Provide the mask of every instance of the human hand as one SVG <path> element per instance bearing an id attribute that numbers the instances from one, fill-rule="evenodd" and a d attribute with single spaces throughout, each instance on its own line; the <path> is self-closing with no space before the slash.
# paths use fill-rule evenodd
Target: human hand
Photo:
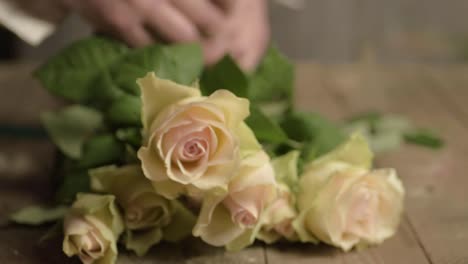
<path id="1" fill-rule="evenodd" d="M 227 22 L 219 35 L 214 37 L 213 43 L 225 43 L 220 45 L 226 47 L 226 52 L 230 54 L 239 64 L 245 70 L 250 71 L 254 69 L 259 62 L 265 51 L 269 42 L 270 37 L 270 33 L 268 17 L 267 4 L 267 0 L 215 0 L 225 11 L 227 15 Z"/>
<path id="2" fill-rule="evenodd" d="M 221 10 L 209 0 L 133 0 L 62 0 L 69 9 L 78 13 L 89 21 L 96 28 L 112 34 L 122 39 L 132 46 L 137 47 L 148 45 L 154 41 L 155 36 L 159 36 L 162 40 L 170 42 L 190 42 L 199 41 L 203 32 L 214 35 L 220 27 L 224 16 Z"/>
<path id="3" fill-rule="evenodd" d="M 62 0 L 67 8 L 76 12 L 87 19 L 96 28 L 122 39 L 131 46 L 138 47 L 147 45 L 155 41 L 156 36 L 161 40 L 169 42 L 200 42 L 203 48 L 205 61 L 208 64 L 212 64 L 219 60 L 224 54 L 229 53 L 235 58 L 244 69 L 249 70 L 253 69 L 259 60 L 265 49 L 269 38 L 268 22 L 266 14 L 266 0 L 129 0 Z"/>

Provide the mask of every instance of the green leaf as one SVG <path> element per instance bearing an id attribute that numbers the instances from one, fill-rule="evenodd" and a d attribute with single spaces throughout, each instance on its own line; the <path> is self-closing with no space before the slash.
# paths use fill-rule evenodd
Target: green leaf
<path id="1" fill-rule="evenodd" d="M 107 119 L 114 124 L 119 125 L 142 126 L 141 121 L 141 113 L 142 103 L 140 97 L 128 95 L 125 95 L 114 101 L 110 107 L 107 112 Z"/>
<path id="2" fill-rule="evenodd" d="M 203 95 L 210 95 L 215 91 L 219 89 L 225 89 L 230 91 L 236 95 L 240 97 L 248 98 L 248 78 L 230 56 L 226 56 L 216 64 L 210 67 L 206 68 L 202 75 L 200 82 L 200 88 Z"/>
<path id="3" fill-rule="evenodd" d="M 52 208 L 45 208 L 41 206 L 30 206 L 22 209 L 10 215 L 10 220 L 16 223 L 27 225 L 34 225 L 34 226 L 43 224 L 55 221 L 62 218 L 66 213 L 68 208 L 64 206 L 60 206 Z"/>
<path id="4" fill-rule="evenodd" d="M 134 95 L 140 95 L 140 89 L 136 83 L 136 79 L 144 77 L 149 72 L 154 71 L 159 78 L 168 79 L 178 83 L 188 85 L 194 83 L 199 77 L 203 68 L 203 60 L 201 48 L 195 44 L 181 44 L 168 46 L 164 46 L 160 44 L 156 44 L 142 49 L 135 50 L 128 54 L 111 68 L 110 73 L 112 83 L 107 85 L 115 85 L 127 93 Z"/>
<path id="5" fill-rule="evenodd" d="M 116 131 L 116 136 L 119 140 L 129 144 L 135 147 L 140 147 L 142 143 L 142 139 L 141 128 L 131 127 L 127 128 L 121 128 Z"/>
<path id="6" fill-rule="evenodd" d="M 38 244 L 43 245 L 50 242 L 53 239 L 59 239 L 61 238 L 63 234 L 62 229 L 63 223 L 60 221 L 58 221 L 51 227 L 39 238 L 38 243 Z"/>
<path id="7" fill-rule="evenodd" d="M 76 42 L 71 45 L 49 60 L 35 72 L 35 75 L 48 90 L 55 94 L 77 102 L 84 102 L 92 98 L 94 89 L 99 89 L 92 85 L 95 78 L 111 65 L 121 58 L 128 50 L 126 46 L 119 42 L 106 38 L 93 36 Z"/>
<path id="8" fill-rule="evenodd" d="M 267 116 L 258 108 L 252 105 L 251 106 L 250 111 L 250 115 L 247 119 L 246 122 L 249 126 L 254 132 L 258 140 L 270 143 L 275 143 L 279 144 L 288 141 L 288 137 L 281 127 L 272 119 Z"/>
<path id="9" fill-rule="evenodd" d="M 359 113 L 350 117 L 347 122 L 350 123 L 361 122 L 365 122 L 369 124 L 372 124 L 377 122 L 382 118 L 382 114 L 376 111 L 369 111 L 367 112 Z"/>
<path id="10" fill-rule="evenodd" d="M 56 200 L 59 202 L 68 204 L 73 202 L 77 193 L 85 193 L 90 191 L 90 181 L 89 176 L 87 170 L 75 170 L 65 171 L 63 175 L 63 181 L 56 193 Z"/>
<path id="11" fill-rule="evenodd" d="M 281 126 L 289 137 L 290 138 L 297 141 L 304 142 L 303 151 L 302 155 L 306 162 L 314 158 L 322 155 L 332 150 L 346 139 L 343 131 L 333 123 L 318 114 L 299 112 L 290 112 L 282 122 Z"/>
<path id="12" fill-rule="evenodd" d="M 299 151 L 291 151 L 284 155 L 276 157 L 272 160 L 272 164 L 275 172 L 275 177 L 277 181 L 285 184 L 295 193 L 297 189 L 298 175 L 298 164 L 300 153 Z"/>
<path id="13" fill-rule="evenodd" d="M 427 130 L 415 130 L 417 131 L 408 132 L 404 134 L 404 138 L 407 143 L 410 143 L 427 147 L 435 149 L 441 148 L 444 144 L 443 140 L 439 137 L 433 133 Z"/>
<path id="14" fill-rule="evenodd" d="M 82 156 L 82 147 L 85 140 L 97 130 L 99 129 L 102 123 L 102 115 L 93 109 L 82 106 L 76 105 L 75 106 L 71 106 L 64 109 L 59 112 L 46 112 L 41 115 L 41 120 L 51 139 L 60 150 L 66 155 L 71 158 L 77 159 Z"/>
<path id="15" fill-rule="evenodd" d="M 177 200 L 173 200 L 172 202 L 174 206 L 174 214 L 171 221 L 168 226 L 164 227 L 163 232 L 163 240 L 171 242 L 178 242 L 192 235 L 192 230 L 195 224 L 196 220 L 195 215 Z"/>
<path id="16" fill-rule="evenodd" d="M 249 87 L 249 99 L 254 101 L 271 102 L 274 100 L 285 99 L 291 104 L 293 99 L 294 79 L 294 65 L 284 56 L 280 52 L 276 47 L 271 46 L 267 51 L 263 59 L 257 69 L 251 77 Z"/>
<path id="17" fill-rule="evenodd" d="M 97 88 L 93 90 L 93 95 L 92 106 L 101 109 L 107 109 L 112 103 L 114 101 L 128 94 L 124 91 L 113 81 L 112 77 L 108 70 L 98 76 L 98 77 L 94 83 Z"/>
<path id="18" fill-rule="evenodd" d="M 115 138 L 115 136 L 111 134 L 102 134 L 94 137 L 88 140 L 84 145 L 82 158 L 78 162 L 78 168 L 93 168 L 99 166 L 112 164 L 117 162 L 124 157 L 125 150 L 125 146 Z"/>

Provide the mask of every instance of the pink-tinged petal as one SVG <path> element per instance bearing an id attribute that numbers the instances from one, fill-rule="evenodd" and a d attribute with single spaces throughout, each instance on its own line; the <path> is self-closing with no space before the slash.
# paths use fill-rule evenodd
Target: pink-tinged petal
<path id="1" fill-rule="evenodd" d="M 231 196 L 228 196 L 224 201 L 223 199 L 223 204 L 227 209 L 230 213 L 232 222 L 244 227 L 251 228 L 257 223 L 259 219 L 259 215 L 262 208 L 259 205 L 258 199 L 259 201 L 261 194 L 256 197 L 250 197 L 256 199 L 249 203 L 240 204 L 233 200 Z"/>
<path id="2" fill-rule="evenodd" d="M 191 179 L 189 175 L 185 175 L 185 174 L 181 172 L 179 168 L 175 166 L 173 166 L 172 159 L 172 155 L 174 151 L 176 146 L 173 146 L 168 152 L 166 156 L 164 161 L 167 173 L 167 177 L 173 181 L 183 184 L 189 184 L 191 183 Z"/>
<path id="3" fill-rule="evenodd" d="M 209 144 L 205 138 L 194 138 L 180 142 L 177 146 L 177 157 L 184 162 L 195 162 L 206 156 L 208 156 Z"/>
<path id="4" fill-rule="evenodd" d="M 207 169 L 206 160 L 207 157 L 204 157 L 203 159 L 198 162 L 192 164 L 182 163 L 181 161 L 177 161 L 178 168 L 181 172 L 183 174 L 188 176 L 191 180 L 192 183 L 202 177 Z M 189 166 L 193 164 L 193 167 Z"/>
<path id="5" fill-rule="evenodd" d="M 164 157 L 166 156 L 169 149 L 178 144 L 183 140 L 187 141 L 187 140 L 200 135 L 200 133 L 207 127 L 204 125 L 191 122 L 190 123 L 186 122 L 185 124 L 179 126 L 173 127 L 162 134 L 160 140 L 160 144 L 158 144 L 158 148 L 160 148 L 162 152 Z"/>

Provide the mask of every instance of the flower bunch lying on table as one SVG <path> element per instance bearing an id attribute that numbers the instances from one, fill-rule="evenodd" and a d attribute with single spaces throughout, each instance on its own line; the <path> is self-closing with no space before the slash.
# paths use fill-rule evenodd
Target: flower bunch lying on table
<path id="1" fill-rule="evenodd" d="M 365 138 L 356 133 L 348 135 L 321 116 L 296 111 L 292 105 L 293 68 L 274 48 L 270 49 L 256 72 L 246 74 L 228 57 L 212 67 L 203 69 L 201 50 L 195 45 L 153 46 L 138 50 L 131 50 L 112 40 L 94 37 L 74 44 L 40 68 L 35 74 L 47 89 L 77 104 L 56 112 L 44 113 L 43 119 L 46 130 L 64 157 L 57 170 L 60 186 L 57 192 L 58 209 L 28 208 L 12 216 L 16 222 L 31 223 L 31 214 L 35 217 L 34 223 L 63 218 L 63 250 L 67 256 L 78 256 L 83 263 L 115 263 L 119 248 L 123 247 L 141 256 L 161 241 L 177 242 L 194 235 L 212 246 L 223 246 L 230 250 L 240 250 L 259 240 L 269 243 L 280 241 L 311 243 L 323 242 L 347 251 L 356 246 L 378 244 L 395 234 L 403 207 L 404 191 L 394 169 L 372 169 L 372 153 Z"/>

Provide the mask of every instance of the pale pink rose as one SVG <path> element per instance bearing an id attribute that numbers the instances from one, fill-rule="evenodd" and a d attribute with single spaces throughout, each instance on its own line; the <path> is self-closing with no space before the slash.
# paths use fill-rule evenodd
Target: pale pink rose
<path id="1" fill-rule="evenodd" d="M 114 263 L 117 258 L 117 242 L 124 228 L 123 222 L 116 206 L 114 197 L 110 195 L 82 194 L 78 194 L 77 199 L 65 216 L 63 228 L 64 232 L 63 249 L 64 253 L 69 257 L 77 255 L 83 263 L 87 264 L 96 263 Z"/>
<path id="2" fill-rule="evenodd" d="M 269 161 L 269 157 L 265 152 L 261 151 L 242 160 L 239 172 L 230 183 L 227 195 L 215 195 L 213 199 L 208 198 L 204 201 L 197 224 L 194 229 L 194 235 L 199 236 L 206 242 L 212 245 L 218 246 L 227 245 L 238 237 L 247 230 L 254 228 L 258 222 L 265 207 L 271 203 L 276 195 L 276 183 L 273 169 Z M 221 231 L 218 227 L 223 226 Z"/>
<path id="3" fill-rule="evenodd" d="M 139 82 L 142 89 L 144 128 L 146 141 L 138 152 L 138 156 L 141 161 L 145 176 L 153 182 L 157 192 L 168 198 L 174 198 L 192 188 L 206 190 L 217 187 L 226 187 L 239 165 L 240 152 L 246 141 L 258 144 L 250 130 L 243 121 L 249 114 L 249 100 L 237 97 L 227 90 L 218 90 L 208 97 L 204 97 L 194 94 L 190 94 L 194 88 L 180 86 L 168 81 L 157 79 L 153 76 L 149 76 Z M 164 97 L 166 92 L 167 94 L 178 92 L 186 96 L 169 96 L 180 98 L 155 112 L 151 104 L 159 102 L 151 100 L 152 96 Z M 153 91 L 159 89 L 160 93 L 155 96 Z M 243 139 L 247 134 L 248 140 Z"/>
<path id="4" fill-rule="evenodd" d="M 81 261 L 85 264 L 89 264 L 94 262 L 94 261 L 103 257 L 109 246 L 109 242 L 103 237 L 98 229 L 90 223 L 84 219 L 77 217 L 72 218 L 68 218 L 65 220 L 64 227 L 66 234 L 69 238 L 70 247 L 74 247 Z"/>
<path id="5" fill-rule="evenodd" d="M 358 244 L 379 244 L 394 234 L 398 225 L 403 208 L 403 188 L 393 169 L 381 169 L 369 171 L 362 169 L 342 167 L 326 177 L 326 181 L 318 191 L 315 198 L 309 199 L 310 195 L 301 196 L 300 208 L 302 215 L 302 222 L 306 230 L 322 241 L 341 248 L 346 251 Z M 307 177 L 314 177 L 313 173 L 303 176 L 303 188 L 307 193 Z M 328 166 L 336 167 L 333 163 Z"/>

